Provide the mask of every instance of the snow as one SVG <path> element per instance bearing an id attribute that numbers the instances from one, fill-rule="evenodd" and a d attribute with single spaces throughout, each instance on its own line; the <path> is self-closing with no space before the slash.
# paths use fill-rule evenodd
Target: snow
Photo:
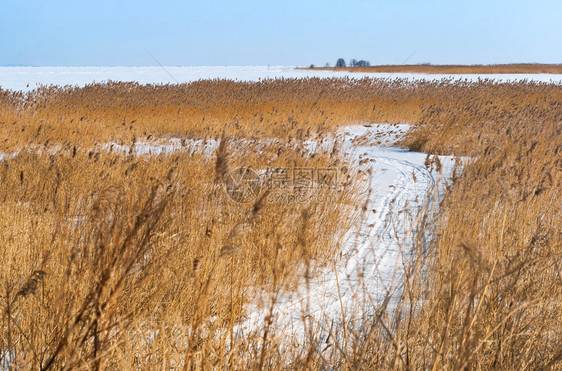
<path id="1" fill-rule="evenodd" d="M 34 89 L 40 84 L 51 85 L 73 85 L 82 86 L 93 82 L 114 81 L 135 81 L 143 84 L 176 83 L 176 79 L 181 83 L 195 81 L 202 79 L 213 79 L 220 78 L 244 81 L 256 81 L 269 78 L 338 77 L 344 77 L 361 78 L 365 77 L 382 78 L 398 78 L 430 80 L 438 80 L 446 78 L 475 81 L 479 79 L 491 79 L 497 81 L 529 80 L 536 81 L 562 83 L 562 74 L 522 74 L 460 75 L 398 73 L 355 73 L 344 71 L 299 70 L 294 67 L 280 66 L 188 66 L 180 67 L 174 66 L 164 67 L 155 66 L 153 67 L 0 67 L 0 87 L 4 89 L 27 91 Z"/>
<path id="2" fill-rule="evenodd" d="M 430 205 L 437 207 L 436 198 L 431 196 L 439 189 L 440 179 L 450 176 L 455 163 L 452 157 L 441 156 L 442 175 L 437 170 L 426 168 L 425 164 L 427 155 L 395 147 L 389 147 L 382 143 L 374 144 L 363 139 L 386 137 L 391 145 L 397 136 L 397 131 L 404 132 L 407 126 L 379 125 L 364 125 L 346 128 L 343 132 L 344 151 L 351 155 L 352 162 L 361 166 L 367 178 L 364 194 L 366 210 L 357 228 L 349 232 L 335 263 L 307 282 L 303 279 L 296 289 L 275 298 L 273 314 L 270 310 L 273 298 L 268 293 L 258 293 L 254 306 L 248 310 L 247 318 L 236 328 L 240 336 L 262 328 L 267 317 L 273 315 L 274 325 L 282 334 L 298 341 L 303 339 L 307 322 L 315 328 L 322 327 L 327 330 L 333 322 L 340 322 L 344 316 L 348 319 L 364 315 L 365 303 L 376 304 L 366 306 L 372 308 L 381 303 L 389 294 L 392 300 L 396 299 L 403 282 L 403 267 L 407 264 L 410 247 L 415 236 L 414 228 L 422 210 Z"/>

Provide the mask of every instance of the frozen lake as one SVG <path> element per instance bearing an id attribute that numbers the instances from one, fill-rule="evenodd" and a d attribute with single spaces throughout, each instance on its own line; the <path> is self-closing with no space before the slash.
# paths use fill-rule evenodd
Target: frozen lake
<path id="1" fill-rule="evenodd" d="M 468 75 L 419 74 L 399 73 L 353 73 L 345 71 L 321 71 L 299 70 L 294 67 L 284 66 L 204 66 L 166 67 L 152 66 L 154 67 L 0 67 L 0 85 L 1 89 L 29 91 L 41 84 L 52 85 L 73 85 L 82 86 L 93 82 L 114 81 L 134 81 L 144 84 L 176 83 L 176 81 L 182 83 L 206 79 L 213 79 L 222 78 L 243 81 L 257 81 L 261 79 L 274 78 L 331 77 L 347 77 L 360 78 L 364 77 L 383 78 L 402 78 L 431 80 L 447 78 L 475 80 L 479 78 L 500 81 L 527 80 L 562 83 L 562 74 L 514 74 Z"/>

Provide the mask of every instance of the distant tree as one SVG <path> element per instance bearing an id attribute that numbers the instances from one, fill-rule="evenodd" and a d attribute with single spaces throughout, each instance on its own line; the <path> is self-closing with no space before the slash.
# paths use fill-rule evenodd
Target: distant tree
<path id="1" fill-rule="evenodd" d="M 370 66 L 370 62 L 368 61 L 362 60 L 360 60 L 356 62 L 355 66 L 359 67 L 363 67 Z"/>
<path id="2" fill-rule="evenodd" d="M 315 68 L 315 65 L 313 64 L 311 64 L 309 68 Z"/>
<path id="3" fill-rule="evenodd" d="M 356 59 L 351 59 L 349 63 L 350 66 L 352 67 L 356 67 L 358 62 L 357 61 Z"/>
<path id="4" fill-rule="evenodd" d="M 346 63 L 344 59 L 343 58 L 339 58 L 336 63 L 336 67 L 346 67 Z"/>
<path id="5" fill-rule="evenodd" d="M 325 65 L 325 67 L 330 67 L 330 63 L 329 65 L 328 61 Z"/>

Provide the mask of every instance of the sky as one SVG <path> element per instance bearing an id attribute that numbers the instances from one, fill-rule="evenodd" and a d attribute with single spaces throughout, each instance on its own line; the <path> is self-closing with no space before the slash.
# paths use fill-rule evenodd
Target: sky
<path id="1" fill-rule="evenodd" d="M 485 64 L 523 62 L 562 63 L 562 0 L 464 1 L 349 0 L 219 1 L 214 0 L 198 1 L 95 0 L 91 1 L 69 0 L 0 0 L 0 66 L 143 66 L 156 65 L 154 58 L 163 65 L 314 65 L 334 64 L 338 57 L 369 60 L 372 64 Z"/>

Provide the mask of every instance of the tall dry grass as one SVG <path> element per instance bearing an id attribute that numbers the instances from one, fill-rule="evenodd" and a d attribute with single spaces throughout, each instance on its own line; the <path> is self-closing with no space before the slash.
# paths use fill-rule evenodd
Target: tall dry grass
<path id="1" fill-rule="evenodd" d="M 0 140 L 3 150 L 21 152 L 0 162 L 0 192 L 1 298 L 0 365 L 15 368 L 159 369 L 163 368 L 202 369 L 217 368 L 370 369 L 561 368 L 562 228 L 562 86 L 538 83 L 451 82 L 423 82 L 335 79 L 307 79 L 241 83 L 219 80 L 176 86 L 147 86 L 113 83 L 82 88 L 44 88 L 26 95 L 0 91 Z M 294 140 L 321 137 L 343 124 L 364 121 L 412 122 L 417 124 L 402 143 L 408 148 L 439 154 L 471 155 L 473 161 L 453 177 L 438 210 L 422 210 L 413 229 L 418 232 L 407 261 L 401 262 L 405 275 L 401 291 L 388 293 L 387 300 L 364 304 L 364 314 L 344 316 L 346 320 L 323 327 L 304 317 L 309 326 L 304 339 L 289 338 L 274 326 L 275 305 L 281 294 L 337 256 L 337 240 L 359 200 L 344 191 L 337 203 L 277 205 L 258 200 L 242 206 L 229 203 L 219 181 L 226 171 L 244 163 L 258 169 L 268 166 L 334 166 L 342 160 L 337 153 L 310 154 L 295 150 Z M 94 144 L 112 141 L 128 144 L 147 137 L 218 138 L 219 133 L 238 137 L 285 138 L 259 154 L 255 147 L 222 148 L 213 156 L 183 153 L 152 157 L 102 151 Z M 243 334 L 235 326 L 245 320 L 247 304 L 261 297 L 270 308 L 261 326 Z M 36 149 L 57 148 L 56 154 L 38 154 Z"/>
<path id="2" fill-rule="evenodd" d="M 136 83 L 110 83 L 89 85 L 82 88 L 43 87 L 26 94 L 3 91 L 0 96 L 0 151 L 13 151 L 30 144 L 49 147 L 60 145 L 92 146 L 97 142 L 115 141 L 128 144 L 134 137 L 141 141 L 153 137 L 167 137 L 194 138 L 215 137 L 223 133 L 240 137 L 312 138 L 322 136 L 345 124 L 366 121 L 370 122 L 415 123 L 421 116 L 421 103 L 436 103 L 450 99 L 449 94 L 460 87 L 450 82 L 409 82 L 405 80 L 339 79 L 305 79 L 266 80 L 258 82 L 237 82 L 225 80 L 208 80 L 178 85 L 140 85 Z"/>
<path id="3" fill-rule="evenodd" d="M 559 369 L 562 358 L 561 338 L 562 292 L 562 204 L 560 200 L 562 189 L 562 102 L 560 98 L 561 87 L 555 86 L 552 95 L 540 98 L 529 95 L 526 103 L 516 103 L 524 97 L 516 88 L 512 93 L 479 100 L 478 95 L 469 97 L 454 107 L 429 107 L 418 126 L 406 141 L 418 148 L 431 151 L 465 153 L 476 157 L 473 162 L 454 183 L 442 204 L 436 236 L 431 246 L 432 257 L 429 263 L 427 281 L 422 284 L 425 303 L 412 320 L 420 348 L 414 363 L 415 367 L 452 368 Z"/>
<path id="4" fill-rule="evenodd" d="M 0 271 L 2 314 L 0 337 L 0 364 L 14 368 L 46 369 L 75 368 L 149 369 L 190 364 L 205 368 L 241 362 L 247 347 L 257 340 L 234 338 L 234 327 L 246 317 L 246 305 L 266 294 L 290 289 L 306 270 L 312 272 L 329 263 L 346 228 L 350 227 L 354 196 L 344 189 L 324 191 L 333 196 L 331 203 L 305 202 L 280 204 L 267 201 L 265 193 L 251 203 L 237 204 L 228 198 L 221 178 L 231 169 L 244 165 L 254 168 L 286 166 L 330 167 L 341 157 L 336 153 L 318 153 L 311 159 L 287 151 L 288 144 L 280 143 L 260 152 L 250 145 L 235 151 L 227 145 L 220 145 L 216 158 L 180 152 L 172 155 L 150 156 L 67 149 L 51 155 L 25 151 L 0 163 L 0 178 L 5 187 L 0 191 L 1 215 L 2 267 Z"/>

